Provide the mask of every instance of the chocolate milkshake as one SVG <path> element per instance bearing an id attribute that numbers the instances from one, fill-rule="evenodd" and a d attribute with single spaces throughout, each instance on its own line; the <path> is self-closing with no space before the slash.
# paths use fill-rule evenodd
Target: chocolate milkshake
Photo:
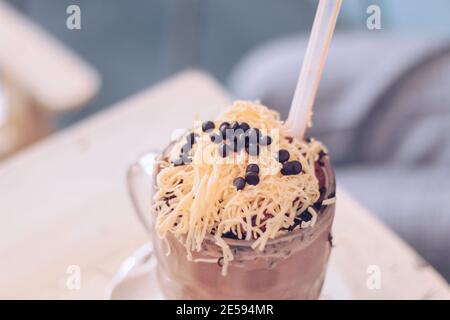
<path id="1" fill-rule="evenodd" d="M 171 144 L 160 157 L 155 172 L 154 200 L 152 216 L 154 223 L 153 242 L 158 264 L 158 279 L 165 296 L 170 299 L 318 299 L 321 289 L 331 248 L 331 228 L 334 215 L 335 182 L 325 146 L 315 140 L 301 141 L 291 136 L 276 112 L 258 104 L 238 100 L 216 120 L 194 125 L 192 129 L 177 141 Z"/>

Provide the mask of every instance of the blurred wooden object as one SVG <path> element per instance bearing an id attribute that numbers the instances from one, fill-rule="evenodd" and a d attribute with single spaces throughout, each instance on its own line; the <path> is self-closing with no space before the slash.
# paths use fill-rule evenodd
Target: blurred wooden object
<path id="1" fill-rule="evenodd" d="M 0 165 L 0 273 L 0 298 L 104 298 L 109 285 L 121 262 L 138 247 L 148 240 L 134 213 L 127 194 L 125 179 L 126 168 L 141 155 L 150 150 L 160 150 L 167 144 L 173 128 L 188 127 L 196 116 L 202 119 L 212 119 L 229 101 L 226 92 L 206 75 L 191 70 L 126 100 L 78 125 L 53 136 Z M 392 232 L 386 228 L 340 188 L 334 229 L 335 245 L 330 262 L 343 277 L 354 299 L 430 299 L 449 298 L 448 285 L 438 273 Z M 66 272 L 71 265 L 79 265 L 81 272 L 81 289 L 72 291 L 65 285 L 70 276 Z M 380 267 L 381 289 L 367 288 L 368 268 L 371 264 Z"/>
<path id="2" fill-rule="evenodd" d="M 4 2 L 0 0 L 0 84 L 6 97 L 6 106 L 0 106 L 8 116 L 6 120 L 0 123 L 0 159 L 20 148 L 46 135 L 51 129 L 51 121 L 58 113 L 80 107 L 95 95 L 98 90 L 100 82 L 98 73 L 90 66 L 37 25 Z"/>

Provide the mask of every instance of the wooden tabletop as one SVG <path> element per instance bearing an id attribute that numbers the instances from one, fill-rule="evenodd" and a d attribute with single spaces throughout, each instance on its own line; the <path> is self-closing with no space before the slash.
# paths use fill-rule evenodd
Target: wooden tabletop
<path id="1" fill-rule="evenodd" d="M 160 149 L 168 142 L 168 137 L 174 128 L 187 127 L 195 116 L 206 119 L 214 117 L 229 101 L 227 94 L 217 83 L 206 75 L 196 71 L 187 71 L 124 101 L 70 129 L 53 136 L 0 165 L 0 271 L 0 298 L 104 298 L 107 288 L 121 261 L 146 241 L 147 237 L 134 214 L 126 192 L 124 176 L 128 165 L 147 150 Z M 392 232 L 386 228 L 344 191 L 339 188 L 337 210 L 334 228 L 335 242 L 331 262 L 344 279 L 354 299 L 414 299 L 449 298 L 448 284 L 438 273 Z M 81 286 L 79 290 L 70 290 L 66 285 L 68 277 L 67 270 L 70 265 L 79 265 L 81 272 Z M 370 273 L 374 271 L 380 275 L 380 289 L 370 289 Z"/>

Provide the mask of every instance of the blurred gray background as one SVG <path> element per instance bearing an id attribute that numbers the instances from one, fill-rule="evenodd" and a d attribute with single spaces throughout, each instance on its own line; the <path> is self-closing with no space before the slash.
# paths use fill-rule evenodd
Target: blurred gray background
<path id="1" fill-rule="evenodd" d="M 226 81 L 232 69 L 242 56 L 258 45 L 280 36 L 309 32 L 316 8 L 316 0 L 229 0 L 225 1 L 191 0 L 132 0 L 128 1 L 110 0 L 9 0 L 40 24 L 91 63 L 101 72 L 103 83 L 100 94 L 82 114 L 76 114 L 62 121 L 64 125 L 94 112 L 122 98 L 166 77 L 183 68 L 194 66 L 207 70 L 221 81 Z M 338 23 L 337 30 L 357 30 L 366 32 L 366 9 L 371 3 L 381 6 L 383 31 L 396 31 L 410 33 L 421 32 L 431 32 L 435 34 L 450 34 L 450 22 L 448 18 L 450 3 L 445 0 L 433 0 L 429 3 L 419 0 L 344 0 Z M 82 30 L 68 30 L 66 26 L 66 7 L 72 4 L 80 5 L 82 15 Z M 425 9 L 428 14 L 423 16 Z"/>
<path id="2" fill-rule="evenodd" d="M 442 0 L 344 0 L 316 104 L 313 133 L 327 144 L 336 167 L 338 181 L 365 205 L 413 246 L 450 280 L 450 128 L 450 50 L 450 1 Z M 187 67 L 196 67 L 206 70 L 228 87 L 232 95 L 240 98 L 259 99 L 278 110 L 285 116 L 290 103 L 316 6 L 316 1 L 282 0 L 229 0 L 225 1 L 189 0 L 80 0 L 9 0 L 15 5 L 96 67 L 102 75 L 102 87 L 98 96 L 83 110 L 62 116 L 58 126 L 65 127 Z M 66 7 L 78 3 L 82 13 L 82 30 L 66 29 Z M 366 8 L 374 3 L 381 8 L 382 30 L 368 30 Z"/>

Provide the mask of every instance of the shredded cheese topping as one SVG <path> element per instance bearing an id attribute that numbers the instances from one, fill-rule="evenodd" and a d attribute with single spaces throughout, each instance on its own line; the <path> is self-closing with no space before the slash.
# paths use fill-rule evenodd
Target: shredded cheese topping
<path id="1" fill-rule="evenodd" d="M 313 227 L 317 218 L 317 213 L 312 206 L 320 198 L 319 182 L 315 174 L 315 162 L 319 160 L 319 153 L 327 150 L 320 142 L 313 140 L 306 142 L 290 137 L 284 123 L 280 121 L 278 113 L 262 105 L 245 101 L 237 101 L 215 121 L 215 133 L 221 123 L 235 121 L 248 123 L 252 128 L 258 128 L 272 137 L 272 145 L 262 147 L 258 157 L 250 155 L 243 150 L 225 159 L 219 155 L 218 144 L 211 142 L 209 134 L 202 131 L 201 126 L 195 125 L 191 130 L 199 135 L 191 151 L 192 163 L 178 166 L 171 165 L 171 161 L 179 156 L 181 147 L 187 142 L 183 138 L 173 146 L 168 156 L 162 157 L 159 163 L 160 169 L 157 178 L 153 209 L 157 215 L 156 230 L 159 236 L 163 238 L 170 232 L 186 246 L 188 258 L 192 260 L 192 252 L 201 250 L 203 241 L 207 235 L 214 235 L 215 242 L 223 250 L 222 273 L 226 274 L 228 265 L 233 259 L 233 253 L 223 237 L 224 233 L 231 232 L 241 240 L 255 240 L 251 246 L 256 250 L 264 250 L 267 241 L 288 232 L 299 212 L 308 211 L 312 216 L 312 220 L 301 223 L 300 228 Z M 298 160 L 302 166 L 302 173 L 285 176 L 280 173 L 281 165 L 277 160 L 278 149 L 286 149 L 290 154 L 290 160 Z M 245 176 L 246 167 L 252 163 L 257 163 L 260 169 L 260 182 L 256 185 L 246 185 L 244 189 L 238 191 L 233 184 L 234 178 Z M 217 259 L 202 259 L 197 262 L 217 262 Z M 329 199 L 323 205 L 330 204 L 334 202 Z"/>

